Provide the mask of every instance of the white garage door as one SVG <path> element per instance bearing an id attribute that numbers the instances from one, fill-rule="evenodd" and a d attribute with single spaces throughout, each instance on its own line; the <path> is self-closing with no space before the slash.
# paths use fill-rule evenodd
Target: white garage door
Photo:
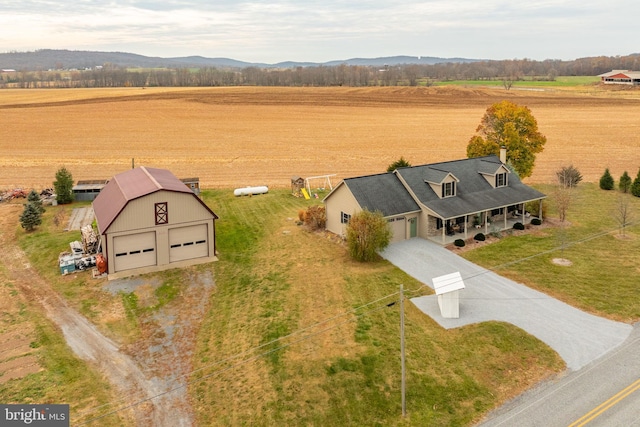
<path id="1" fill-rule="evenodd" d="M 113 242 L 115 259 L 114 268 L 116 272 L 119 271 L 154 265 L 156 265 L 156 240 L 155 231 L 114 237 Z"/>
<path id="2" fill-rule="evenodd" d="M 207 224 L 175 228 L 169 230 L 169 239 L 170 249 L 169 258 L 170 262 L 174 262 L 189 259 L 204 257 L 208 257 L 208 233 Z"/>
<path id="3" fill-rule="evenodd" d="M 405 217 L 399 217 L 397 218 L 392 218 L 388 220 L 390 228 L 392 232 L 391 242 L 395 242 L 407 239 L 406 238 L 406 221 Z"/>

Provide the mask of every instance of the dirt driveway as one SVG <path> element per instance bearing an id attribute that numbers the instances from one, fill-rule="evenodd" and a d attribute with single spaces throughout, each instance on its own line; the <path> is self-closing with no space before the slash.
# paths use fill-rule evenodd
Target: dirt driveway
<path id="1" fill-rule="evenodd" d="M 122 400 L 113 404 L 109 409 L 114 410 L 142 402 L 132 410 L 138 426 L 188 426 L 193 424 L 191 409 L 186 395 L 185 376 L 190 368 L 189 360 L 193 347 L 193 338 L 197 323 L 191 323 L 174 313 L 167 316 L 172 322 L 171 329 L 181 331 L 172 335 L 172 341 L 150 347 L 133 357 L 126 353 L 115 343 L 104 335 L 88 320 L 66 304 L 64 300 L 32 267 L 24 252 L 18 247 L 14 231 L 18 229 L 18 218 L 23 206 L 16 204 L 2 204 L 0 210 L 0 264 L 6 268 L 6 275 L 25 298 L 38 303 L 46 316 L 58 326 L 69 346 L 77 356 L 89 362 L 122 392 Z M 213 283 L 212 277 L 195 278 L 187 293 L 193 294 L 190 299 L 201 302 L 192 306 L 188 316 L 200 316 L 205 308 L 203 293 L 209 291 Z"/>
<path id="2" fill-rule="evenodd" d="M 602 356 L 625 341 L 633 329 L 631 325 L 613 321 L 586 313 L 547 295 L 529 288 L 476 265 L 432 242 L 417 237 L 390 245 L 381 255 L 408 274 L 432 288 L 432 278 L 460 271 L 466 288 L 460 291 L 460 317 L 456 319 L 442 318 L 435 294 L 411 299 L 417 307 L 446 329 L 492 320 L 511 323 L 532 334 L 555 350 L 565 361 L 569 370 L 577 370 Z"/>

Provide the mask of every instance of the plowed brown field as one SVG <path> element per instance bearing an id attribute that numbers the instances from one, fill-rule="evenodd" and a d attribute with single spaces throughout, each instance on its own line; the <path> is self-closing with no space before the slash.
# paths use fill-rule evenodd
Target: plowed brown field
<path id="1" fill-rule="evenodd" d="M 538 155 L 534 172 L 527 182 L 552 182 L 558 168 L 572 164 L 582 172 L 585 181 L 597 181 L 607 166 L 616 180 L 626 169 L 633 178 L 640 167 L 640 91 L 629 91 L 620 97 L 620 91 L 597 90 L 588 94 L 577 91 L 542 91 L 483 89 L 448 87 L 414 88 L 243 88 L 10 90 L 0 92 L 0 189 L 13 187 L 38 188 L 51 186 L 56 170 L 64 164 L 76 179 L 106 179 L 131 167 L 133 157 L 136 165 L 167 168 L 180 178 L 199 176 L 202 186 L 231 188 L 250 185 L 289 187 L 291 177 L 335 174 L 334 183 L 345 177 L 383 172 L 389 164 L 402 156 L 414 165 L 465 158 L 467 145 L 488 106 L 505 98 L 529 107 L 538 121 L 539 129 L 549 139 L 542 154 Z"/>

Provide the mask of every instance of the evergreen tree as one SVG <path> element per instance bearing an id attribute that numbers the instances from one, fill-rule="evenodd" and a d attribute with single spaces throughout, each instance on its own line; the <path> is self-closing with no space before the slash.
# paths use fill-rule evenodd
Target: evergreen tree
<path id="1" fill-rule="evenodd" d="M 401 156 L 399 160 L 397 160 L 391 164 L 387 167 L 387 172 L 392 172 L 397 169 L 401 167 L 411 167 L 410 163 Z"/>
<path id="2" fill-rule="evenodd" d="M 27 202 L 32 204 L 37 207 L 41 214 L 45 212 L 42 201 L 39 195 L 36 191 L 32 189 L 29 193 L 27 197 Z"/>
<path id="3" fill-rule="evenodd" d="M 626 170 L 624 172 L 620 179 L 619 183 L 619 187 L 620 191 L 624 193 L 628 193 L 630 191 L 632 183 L 632 180 L 628 174 Z"/>
<path id="4" fill-rule="evenodd" d="M 599 185 L 601 189 L 606 190 L 613 190 L 614 186 L 614 180 L 608 168 L 605 171 L 605 172 L 601 178 L 600 177 Z"/>
<path id="5" fill-rule="evenodd" d="M 56 179 L 53 184 L 56 194 L 56 199 L 59 204 L 67 204 L 72 202 L 74 198 L 72 189 L 73 187 L 73 179 L 71 174 L 63 165 L 56 173 Z"/>
<path id="6" fill-rule="evenodd" d="M 640 169 L 637 175 L 631 186 L 631 194 L 637 197 L 640 197 Z"/>
<path id="7" fill-rule="evenodd" d="M 42 222 L 41 217 L 41 213 L 38 207 L 31 203 L 25 203 L 23 212 L 20 217 L 20 222 L 22 227 L 27 231 L 33 231 Z"/>

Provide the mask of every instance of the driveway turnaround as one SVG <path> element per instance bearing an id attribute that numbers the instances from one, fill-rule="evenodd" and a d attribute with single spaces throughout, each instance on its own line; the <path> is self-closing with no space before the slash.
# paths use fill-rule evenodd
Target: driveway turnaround
<path id="1" fill-rule="evenodd" d="M 630 325 L 606 319 L 586 313 L 547 295 L 505 278 L 491 271 L 478 266 L 434 243 L 420 238 L 414 238 L 389 245 L 380 255 L 419 281 L 432 288 L 433 277 L 458 272 L 462 275 L 465 287 L 460 293 L 459 319 L 442 318 L 435 294 L 410 299 L 412 303 L 446 329 L 487 321 L 502 321 L 516 325 L 547 344 L 561 356 L 570 370 L 578 370 L 624 342 L 634 328 Z"/>

